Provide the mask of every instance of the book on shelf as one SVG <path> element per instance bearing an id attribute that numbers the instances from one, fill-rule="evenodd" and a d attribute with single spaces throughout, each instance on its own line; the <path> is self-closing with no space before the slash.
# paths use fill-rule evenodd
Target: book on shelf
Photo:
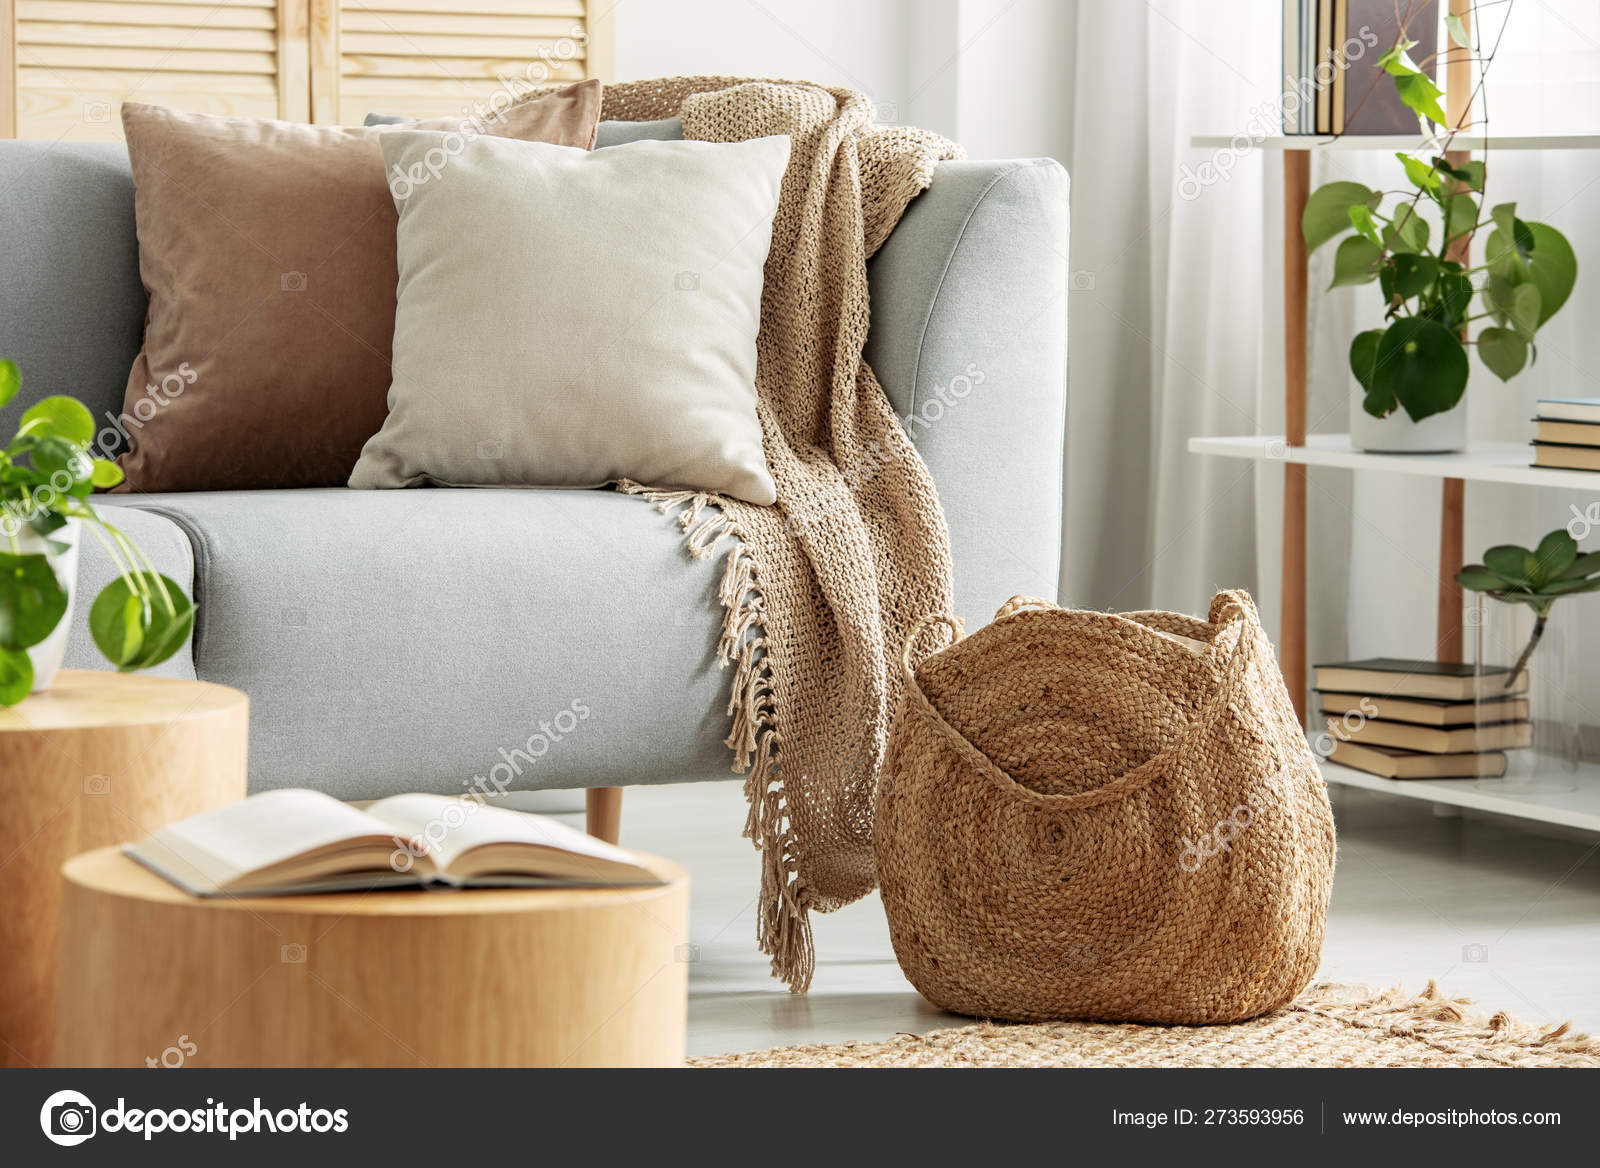
<path id="1" fill-rule="evenodd" d="M 1529 717 L 1529 703 L 1525 697 L 1487 697 L 1478 701 L 1453 701 L 1423 698 L 1406 698 L 1319 690 L 1323 713 L 1335 715 L 1353 714 L 1371 718 L 1439 727 L 1475 725 L 1481 722 L 1503 722 L 1524 720 Z"/>
<path id="2" fill-rule="evenodd" d="M 1316 131 L 1319 135 L 1332 133 L 1332 96 L 1339 69 L 1335 63 L 1336 55 L 1333 46 L 1333 0 L 1320 0 L 1315 6 L 1317 15 L 1317 36 L 1313 77 L 1316 82 L 1315 113 Z"/>
<path id="3" fill-rule="evenodd" d="M 1537 402 L 1537 420 L 1600 423 L 1600 397 L 1541 399 Z"/>
<path id="4" fill-rule="evenodd" d="M 1600 470 L 1600 447 L 1553 444 L 1541 441 L 1533 443 L 1535 449 L 1534 466 L 1538 467 L 1592 471 Z"/>
<path id="5" fill-rule="evenodd" d="M 1507 770 L 1507 756 L 1501 752 L 1430 754 L 1336 739 L 1328 757 L 1328 761 L 1390 779 L 1501 778 Z"/>
<path id="6" fill-rule="evenodd" d="M 1483 753 L 1532 746 L 1532 722 L 1521 721 L 1451 727 L 1434 727 L 1373 719 L 1352 723 L 1339 714 L 1327 716 L 1328 732 L 1335 738 L 1357 743 L 1437 754 Z"/>
<path id="7" fill-rule="evenodd" d="M 1600 447 L 1600 422 L 1587 422 L 1556 420 L 1536 416 L 1537 430 L 1535 445 L 1545 444 L 1591 448 Z"/>
<path id="8" fill-rule="evenodd" d="M 1392 78 L 1377 62 L 1400 39 L 1400 13 L 1412 8 L 1407 32 L 1416 43 L 1408 50 L 1411 60 L 1428 75 L 1434 75 L 1440 7 L 1436 0 L 1398 5 L 1392 0 L 1283 0 L 1282 63 L 1286 93 L 1297 96 L 1293 110 L 1285 103 L 1283 131 L 1286 135 L 1400 135 L 1421 133 L 1417 114 L 1401 101 Z"/>
<path id="9" fill-rule="evenodd" d="M 1315 688 L 1320 691 L 1364 694 L 1376 697 L 1422 698 L 1458 702 L 1471 701 L 1478 698 L 1499 698 L 1527 692 L 1528 674 L 1524 670 L 1511 687 L 1506 686 L 1509 667 L 1486 667 L 1480 670 L 1472 664 L 1385 658 L 1371 658 L 1363 660 L 1315 665 Z"/>
<path id="10" fill-rule="evenodd" d="M 623 887 L 661 884 L 662 880 L 638 857 L 553 819 L 447 796 L 408 794 L 387 798 L 360 809 L 313 790 L 273 790 L 169 825 L 123 848 L 128 856 L 194 896 L 266 895 L 416 887 Z"/>

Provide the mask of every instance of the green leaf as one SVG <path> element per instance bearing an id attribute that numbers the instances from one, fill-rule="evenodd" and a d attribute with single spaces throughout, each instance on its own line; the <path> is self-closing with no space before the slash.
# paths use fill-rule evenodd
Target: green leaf
<path id="1" fill-rule="evenodd" d="M 1433 283 L 1438 274 L 1438 263 L 1432 256 L 1408 253 L 1394 255 L 1389 262 L 1394 266 L 1393 288 L 1403 298 L 1409 298 L 1420 293 Z"/>
<path id="2" fill-rule="evenodd" d="M 67 609 L 68 599 L 45 555 L 0 553 L 0 648 L 23 649 L 43 641 L 54 629 Z"/>
<path id="3" fill-rule="evenodd" d="M 1383 235 L 1385 245 L 1392 252 L 1422 253 L 1426 248 L 1429 236 L 1429 224 L 1414 208 L 1407 204 L 1397 209 L 1391 223 L 1386 228 Z"/>
<path id="4" fill-rule="evenodd" d="M 1484 592 L 1501 590 L 1505 582 L 1501 577 L 1475 565 L 1465 568 L 1455 575 L 1456 582 L 1467 590 Z"/>
<path id="5" fill-rule="evenodd" d="M 1483 190 L 1486 173 L 1485 164 L 1480 160 L 1469 160 L 1456 167 L 1442 157 L 1437 157 L 1432 160 L 1436 168 L 1450 177 L 1466 189 L 1479 192 Z"/>
<path id="6" fill-rule="evenodd" d="M 1508 581 L 1524 587 L 1532 587 L 1532 577 L 1538 565 L 1532 552 L 1517 545 L 1497 545 L 1484 553 L 1484 566 Z"/>
<path id="7" fill-rule="evenodd" d="M 1537 565 L 1533 580 L 1535 587 L 1540 587 L 1552 580 L 1560 579 L 1564 572 L 1579 558 L 1576 540 L 1564 529 L 1556 529 L 1547 534 L 1541 541 L 1534 553 Z"/>
<path id="8" fill-rule="evenodd" d="M 1540 328 L 1567 300 L 1575 284 L 1577 273 L 1577 261 L 1570 245 L 1562 233 L 1544 223 L 1525 223 L 1532 245 L 1525 257 L 1528 279 L 1540 292 L 1540 312 L 1537 324 Z"/>
<path id="9" fill-rule="evenodd" d="M 150 625 L 150 606 L 123 576 L 105 586 L 92 605 L 89 616 L 89 627 L 95 643 L 105 657 L 120 670 L 126 671 L 138 658 L 144 642 L 145 629 Z"/>
<path id="10" fill-rule="evenodd" d="M 1472 46 L 1470 37 L 1459 14 L 1452 12 L 1446 14 L 1444 18 L 1450 40 L 1462 48 L 1470 50 Z"/>
<path id="11" fill-rule="evenodd" d="M 58 395 L 41 399 L 21 415 L 21 428 L 29 433 L 54 436 L 87 448 L 95 438 L 95 423 L 87 408 L 74 398 Z"/>
<path id="12" fill-rule="evenodd" d="M 166 604 L 161 598 L 158 591 L 151 604 L 151 622 L 145 633 L 143 648 L 128 669 L 148 669 L 169 658 L 182 647 L 193 631 L 195 615 L 195 605 L 176 583 L 168 577 L 159 576 L 174 607 L 170 614 Z"/>
<path id="13" fill-rule="evenodd" d="M 1374 390 L 1373 377 L 1378 346 L 1384 334 L 1384 329 L 1373 329 L 1357 334 L 1350 347 L 1349 360 L 1351 370 L 1364 392 L 1363 409 L 1372 416 L 1381 418 L 1386 416 L 1399 406 L 1392 394 L 1376 394 Z"/>
<path id="14" fill-rule="evenodd" d="M 114 579 L 100 594 L 91 607 L 89 621 L 92 636 L 102 653 L 123 673 L 152 667 L 173 655 L 187 640 L 194 627 L 195 607 L 183 590 L 168 577 L 143 574 L 139 577 L 151 587 L 152 595 L 149 602 L 123 578 Z M 155 584 L 157 579 L 164 585 L 173 607 L 170 613 Z"/>
<path id="15" fill-rule="evenodd" d="M 1491 219 L 1499 230 L 1508 238 L 1514 235 L 1515 212 L 1516 202 L 1495 205 L 1491 211 Z"/>
<path id="16" fill-rule="evenodd" d="M 1340 181 L 1326 184 L 1316 190 L 1309 198 L 1302 216 L 1302 233 L 1309 253 L 1352 227 L 1348 207 L 1359 204 L 1370 208 L 1376 207 L 1382 196 L 1359 183 Z"/>
<path id="17" fill-rule="evenodd" d="M 48 478 L 64 473 L 72 484 L 89 479 L 93 469 L 92 460 L 79 445 L 60 437 L 47 434 L 36 438 L 30 456 L 34 467 Z"/>
<path id="18" fill-rule="evenodd" d="M 108 489 L 121 483 L 124 479 L 124 473 L 118 464 L 112 461 L 96 458 L 93 462 L 91 477 L 92 486 L 98 489 Z"/>
<path id="19" fill-rule="evenodd" d="M 34 679 L 33 664 L 25 651 L 0 648 L 0 707 L 16 706 L 30 694 Z"/>
<path id="20" fill-rule="evenodd" d="M 1453 331 L 1457 330 L 1468 314 L 1474 290 L 1470 279 L 1462 275 L 1441 274 L 1439 278 L 1439 305 L 1443 318 L 1440 322 Z"/>
<path id="21" fill-rule="evenodd" d="M 1491 274 L 1485 282 L 1482 294 L 1484 304 L 1498 325 L 1505 327 L 1508 323 L 1508 312 L 1511 305 L 1516 286 L 1512 280 L 1497 274 Z"/>
<path id="22" fill-rule="evenodd" d="M 1374 390 L 1394 397 L 1415 422 L 1445 411 L 1458 404 L 1466 385 L 1469 373 L 1467 357 L 1458 337 L 1438 322 L 1420 317 L 1399 319 L 1386 330 L 1379 344 L 1375 365 Z"/>
<path id="23" fill-rule="evenodd" d="M 1485 249 L 1485 265 L 1492 274 L 1512 283 L 1531 278 L 1526 257 L 1511 243 L 1515 236 L 1504 234 L 1497 228 L 1490 233 Z"/>
<path id="24" fill-rule="evenodd" d="M 1439 101 L 1444 93 L 1422 72 L 1395 76 L 1395 88 L 1403 104 L 1436 125 L 1444 126 L 1448 119 Z"/>
<path id="25" fill-rule="evenodd" d="M 1402 162 L 1408 179 L 1413 185 L 1426 192 L 1433 192 L 1439 189 L 1442 181 L 1438 173 L 1430 166 L 1417 159 L 1402 152 L 1397 152 L 1396 157 Z"/>
<path id="26" fill-rule="evenodd" d="M 1600 591 L 1600 579 L 1575 579 L 1570 579 L 1557 581 L 1545 586 L 1544 592 L 1547 596 L 1580 594 L 1589 592 Z"/>
<path id="27" fill-rule="evenodd" d="M 20 371 L 14 361 L 7 359 L 0 359 L 0 407 L 4 407 L 16 396 L 20 389 L 21 381 Z"/>
<path id="28" fill-rule="evenodd" d="M 1580 555 L 1570 567 L 1561 575 L 1561 579 L 1567 579 L 1587 576 L 1600 571 L 1600 550 Z"/>
<path id="29" fill-rule="evenodd" d="M 1347 212 L 1352 225 L 1362 236 L 1374 244 L 1381 247 L 1382 242 L 1371 209 L 1364 204 L 1356 204 L 1348 207 Z"/>
<path id="30" fill-rule="evenodd" d="M 1509 303 L 1504 306 L 1505 313 L 1510 324 L 1523 339 L 1531 341 L 1535 338 L 1540 318 L 1540 296 L 1538 288 L 1532 283 L 1518 285 L 1513 289 Z"/>
<path id="31" fill-rule="evenodd" d="M 1443 203 L 1445 218 L 1444 234 L 1447 241 L 1471 234 L 1477 222 L 1478 206 L 1469 194 L 1459 193 L 1448 196 Z"/>
<path id="32" fill-rule="evenodd" d="M 1393 47 L 1384 53 L 1378 60 L 1377 64 L 1392 76 L 1407 76 L 1419 72 L 1406 55 L 1410 47 L 1416 47 L 1417 41 L 1407 39 L 1402 36 Z"/>
<path id="33" fill-rule="evenodd" d="M 1368 283 L 1377 277 L 1377 265 L 1382 253 L 1378 246 L 1358 235 L 1345 239 L 1338 247 L 1334 262 L 1334 273 L 1330 288 Z"/>
<path id="34" fill-rule="evenodd" d="M 1508 381 L 1524 368 L 1528 354 L 1528 343 L 1513 330 L 1495 327 L 1486 327 L 1480 334 L 1477 347 L 1480 358 L 1486 367 L 1503 381 Z"/>
<path id="35" fill-rule="evenodd" d="M 67 518 L 52 510 L 42 510 L 37 512 L 29 519 L 29 525 L 38 535 L 47 536 L 67 525 Z"/>

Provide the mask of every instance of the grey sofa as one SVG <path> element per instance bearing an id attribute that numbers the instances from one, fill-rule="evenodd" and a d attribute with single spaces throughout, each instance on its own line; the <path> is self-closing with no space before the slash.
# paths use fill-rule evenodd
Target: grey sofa
<path id="1" fill-rule="evenodd" d="M 409 790 L 457 791 L 491 774 L 517 789 L 596 787 L 728 777 L 726 674 L 716 668 L 718 564 L 687 559 L 677 529 L 643 501 L 609 491 L 416 490 L 376 492 L 336 489 L 114 496 L 101 500 L 166 573 L 192 588 L 200 609 L 193 643 L 161 671 L 229 684 L 251 696 L 251 790 L 296 785 L 358 800 Z M 1014 592 L 1056 593 L 1066 357 L 1067 179 L 1059 164 L 1039 161 L 945 163 L 870 264 L 873 322 L 867 357 L 934 474 L 951 527 L 958 610 L 973 628 Z M 24 405 L 48 393 L 74 393 L 100 417 L 119 415 L 127 372 L 140 345 L 144 316 L 128 159 L 121 144 L 0 141 L 0 353 L 21 363 Z M 95 546 L 86 546 L 79 591 L 91 597 L 112 571 Z M 103 669 L 78 612 L 67 665 Z M 639 132 L 610 122 L 601 128 L 602 148 Z"/>

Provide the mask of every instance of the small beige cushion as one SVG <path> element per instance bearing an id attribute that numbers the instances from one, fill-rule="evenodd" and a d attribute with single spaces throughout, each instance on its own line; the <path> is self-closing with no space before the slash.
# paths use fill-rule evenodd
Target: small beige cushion
<path id="1" fill-rule="evenodd" d="M 776 501 L 756 412 L 755 369 L 763 274 L 790 140 L 781 136 L 731 143 L 643 141 L 596 151 L 479 138 L 468 143 L 437 132 L 394 130 L 380 140 L 399 212 L 399 287 L 389 414 L 380 432 L 368 441 L 350 479 L 351 487 L 454 486 L 596 486 L 619 479 L 720 492 L 760 505 Z"/>

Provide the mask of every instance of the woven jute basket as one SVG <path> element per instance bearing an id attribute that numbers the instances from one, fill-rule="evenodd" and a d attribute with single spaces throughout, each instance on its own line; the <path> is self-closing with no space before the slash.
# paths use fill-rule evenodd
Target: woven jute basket
<path id="1" fill-rule="evenodd" d="M 1005 1020 L 1073 1019 L 1185 1023 L 1236 1022 L 1281 1007 L 1306 987 L 1318 965 L 1334 861 L 1334 827 L 1325 787 L 1249 595 L 1231 590 L 1215 596 L 1207 621 L 1167 612 L 1109 613 L 1067 610 L 1028 597 L 1013 598 L 990 624 L 965 640 L 953 617 L 925 618 L 906 645 L 904 697 L 893 725 L 875 809 L 875 843 L 880 882 L 896 955 L 908 978 L 929 1001 L 955 1013 Z M 916 652 L 941 622 L 955 641 L 913 668 Z"/>

